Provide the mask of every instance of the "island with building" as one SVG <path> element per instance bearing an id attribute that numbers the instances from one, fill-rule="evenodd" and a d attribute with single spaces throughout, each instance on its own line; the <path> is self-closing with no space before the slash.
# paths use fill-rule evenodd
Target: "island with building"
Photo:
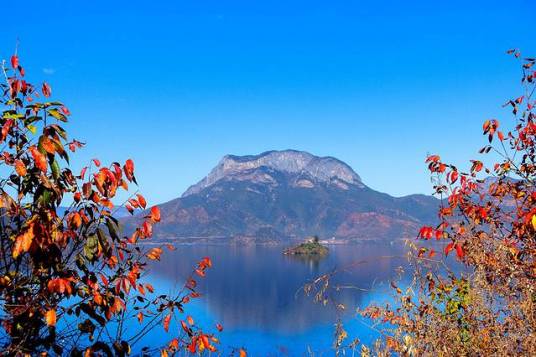
<path id="1" fill-rule="evenodd" d="M 314 236 L 308 238 L 302 243 L 296 246 L 285 249 L 283 253 L 286 255 L 313 256 L 323 256 L 328 255 L 329 249 L 320 243 L 318 236 Z"/>

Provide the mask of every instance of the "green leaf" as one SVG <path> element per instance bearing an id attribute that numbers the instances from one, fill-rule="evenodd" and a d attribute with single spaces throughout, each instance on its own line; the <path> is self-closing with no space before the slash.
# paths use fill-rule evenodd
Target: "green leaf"
<path id="1" fill-rule="evenodd" d="M 67 122 L 67 117 L 58 110 L 56 109 L 50 109 L 49 111 L 48 109 L 48 114 L 52 116 L 58 120 L 65 122 Z"/>
<path id="2" fill-rule="evenodd" d="M 88 260 L 88 261 L 92 262 L 95 260 L 97 252 L 98 252 L 98 243 L 99 245 L 98 239 L 96 235 L 92 235 L 87 238 L 87 239 L 83 249 L 84 255 Z"/>
<path id="3" fill-rule="evenodd" d="M 50 166 L 51 166 L 52 174 L 52 176 L 54 177 L 57 181 L 61 173 L 61 170 L 57 160 L 55 159 L 54 159 Z"/>
<path id="4" fill-rule="evenodd" d="M 115 240 L 119 240 L 118 229 L 117 223 L 112 220 L 113 219 L 108 218 L 106 221 L 106 224 L 109 231 L 110 236 Z"/>

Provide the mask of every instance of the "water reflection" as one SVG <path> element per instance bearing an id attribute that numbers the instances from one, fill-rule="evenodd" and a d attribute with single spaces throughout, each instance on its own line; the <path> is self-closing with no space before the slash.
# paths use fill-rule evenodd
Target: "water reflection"
<path id="1" fill-rule="evenodd" d="M 184 277 L 188 275 L 196 261 L 205 256 L 211 256 L 214 265 L 200 285 L 200 291 L 204 292 L 203 303 L 216 320 L 222 322 L 227 330 L 256 330 L 265 333 L 275 333 L 280 335 L 306 332 L 317 326 L 334 323 L 334 309 L 330 306 L 324 307 L 314 303 L 311 297 L 304 296 L 302 289 L 305 283 L 321 274 L 335 270 L 339 271 L 331 283 L 355 288 L 341 290 L 337 297 L 338 301 L 350 307 L 349 312 L 369 300 L 369 295 L 381 291 L 394 274 L 397 267 L 404 264 L 401 250 L 389 247 L 370 245 L 331 246 L 329 255 L 323 259 L 298 259 L 282 254 L 282 247 L 251 246 L 247 247 L 225 246 L 179 246 L 176 251 L 168 253 L 151 273 L 170 283 L 180 285 Z"/>

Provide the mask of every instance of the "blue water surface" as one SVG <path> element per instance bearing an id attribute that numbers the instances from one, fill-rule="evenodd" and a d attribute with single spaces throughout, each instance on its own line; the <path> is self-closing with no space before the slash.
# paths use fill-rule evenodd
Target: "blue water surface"
<path id="1" fill-rule="evenodd" d="M 298 258 L 282 254 L 283 246 L 179 245 L 176 251 L 166 253 L 161 261 L 152 267 L 148 277 L 159 292 L 171 293 L 180 289 L 195 264 L 205 256 L 211 257 L 214 266 L 207 271 L 207 276 L 199 281 L 198 289 L 204 296 L 187 305 L 184 317 L 190 314 L 203 329 L 214 331 L 217 323 L 223 324 L 225 330 L 217 335 L 220 340 L 219 353 L 225 356 L 240 348 L 246 349 L 249 356 L 334 356 L 333 344 L 336 323 L 339 318 L 348 334 L 347 343 L 356 338 L 365 343 L 370 343 L 378 336 L 376 331 L 369 326 L 369 322 L 356 315 L 356 308 L 366 307 L 372 302 L 387 302 L 390 298 L 389 280 L 398 276 L 398 269 L 406 265 L 403 248 L 390 245 L 360 244 L 356 245 L 331 245 L 329 255 L 322 259 Z M 314 301 L 314 293 L 309 296 L 302 291 L 305 284 L 326 273 L 332 273 L 327 305 Z M 139 345 L 156 346 L 163 345 L 177 335 L 178 324 L 174 323 L 168 334 L 159 326 L 146 335 Z M 128 328 L 133 332 L 140 327 L 135 321 Z M 336 309 L 335 304 L 344 304 L 344 310 Z"/>

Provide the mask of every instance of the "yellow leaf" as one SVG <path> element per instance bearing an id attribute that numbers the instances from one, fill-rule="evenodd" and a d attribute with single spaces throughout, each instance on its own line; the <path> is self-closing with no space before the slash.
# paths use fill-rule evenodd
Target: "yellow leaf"
<path id="1" fill-rule="evenodd" d="M 48 326 L 55 326 L 56 324 L 56 311 L 53 309 L 49 310 L 45 313 L 45 319 Z"/>
<path id="2" fill-rule="evenodd" d="M 533 215 L 532 218 L 532 220 L 531 220 L 533 228 L 536 230 L 536 215 Z"/>
<path id="3" fill-rule="evenodd" d="M 36 134 L 37 130 L 37 127 L 33 125 L 28 125 L 27 128 L 32 134 Z"/>

